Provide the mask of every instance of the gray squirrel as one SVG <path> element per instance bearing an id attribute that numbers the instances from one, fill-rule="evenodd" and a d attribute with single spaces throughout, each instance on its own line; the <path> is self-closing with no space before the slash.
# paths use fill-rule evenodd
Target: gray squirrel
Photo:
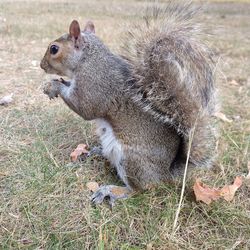
<path id="1" fill-rule="evenodd" d="M 147 9 L 144 21 L 137 25 L 132 25 L 128 31 L 122 51 L 122 55 L 117 55 L 111 52 L 95 34 L 95 28 L 93 23 L 89 21 L 81 32 L 78 21 L 72 21 L 69 28 L 69 33 L 64 35 L 50 43 L 40 65 L 46 73 L 66 76 L 72 80 L 66 81 L 62 79 L 52 80 L 45 85 L 44 92 L 51 98 L 60 96 L 69 107 L 84 119 L 95 121 L 97 128 L 97 133 L 100 138 L 103 156 L 107 158 L 115 168 L 125 187 L 120 187 L 112 185 L 103 185 L 92 196 L 93 202 L 100 205 L 105 197 L 109 197 L 111 206 L 117 199 L 129 197 L 130 192 L 144 190 L 161 183 L 171 181 L 173 177 L 182 175 L 185 167 L 191 131 L 193 132 L 188 169 L 196 167 L 210 167 L 214 162 L 216 140 L 214 123 L 212 117 L 215 111 L 216 102 L 214 82 L 215 66 L 211 51 L 201 40 L 202 33 L 196 24 L 193 18 L 197 11 L 192 3 L 170 2 L 164 9 L 156 6 Z"/>

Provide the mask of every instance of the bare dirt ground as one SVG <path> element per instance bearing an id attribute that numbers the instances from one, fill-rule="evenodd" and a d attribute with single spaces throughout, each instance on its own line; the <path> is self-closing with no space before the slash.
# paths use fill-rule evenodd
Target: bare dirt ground
<path id="1" fill-rule="evenodd" d="M 91 147 L 96 141 L 92 125 L 85 122 L 66 107 L 61 100 L 51 101 L 42 93 L 41 84 L 45 75 L 39 67 L 39 62 L 45 51 L 49 42 L 68 31 L 68 26 L 72 19 L 77 19 L 83 23 L 90 18 L 95 22 L 97 34 L 113 51 L 119 51 L 119 39 L 124 32 L 124 26 L 139 18 L 137 13 L 147 5 L 144 1 L 97 1 L 55 1 L 14 1 L 1 0 L 0 5 L 0 98 L 14 92 L 14 101 L 7 107 L 0 106 L 0 249 L 250 249 L 250 184 L 245 182 L 232 202 L 218 201 L 209 206 L 195 201 L 192 191 L 193 179 L 188 182 L 176 232 L 173 234 L 172 227 L 180 194 L 180 186 L 165 185 L 153 190 L 136 195 L 127 200 L 119 202 L 111 212 L 108 206 L 93 207 L 89 199 L 90 193 L 85 186 L 88 181 L 93 180 L 103 184 L 119 182 L 107 163 L 97 158 L 91 158 L 74 169 L 66 167 L 69 162 L 69 155 L 78 143 L 87 142 Z M 250 5 L 249 1 L 214 1 L 205 5 L 202 19 L 206 25 L 214 34 L 208 41 L 219 54 L 217 85 L 219 89 L 222 111 L 233 122 L 229 123 L 218 121 L 221 129 L 218 147 L 219 153 L 217 163 L 211 171 L 197 171 L 196 175 L 202 178 L 205 183 L 215 186 L 231 183 L 236 175 L 246 174 L 249 157 L 250 125 Z"/>

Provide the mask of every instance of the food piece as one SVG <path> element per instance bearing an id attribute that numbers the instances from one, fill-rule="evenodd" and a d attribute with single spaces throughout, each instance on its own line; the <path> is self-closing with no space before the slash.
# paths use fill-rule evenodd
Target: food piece
<path id="1" fill-rule="evenodd" d="M 85 144 L 79 144 L 75 150 L 70 154 L 70 157 L 72 162 L 76 162 L 79 157 L 83 154 L 87 154 L 90 152 L 87 149 L 87 145 Z"/>

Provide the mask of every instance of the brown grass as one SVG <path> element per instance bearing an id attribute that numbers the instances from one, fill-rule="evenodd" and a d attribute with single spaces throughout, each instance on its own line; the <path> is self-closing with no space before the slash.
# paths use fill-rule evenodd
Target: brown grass
<path id="1" fill-rule="evenodd" d="M 250 184 L 245 182 L 232 203 L 217 202 L 209 206 L 195 202 L 192 191 L 192 179 L 187 184 L 183 204 L 180 212 L 176 234 L 171 236 L 174 219 L 180 195 L 180 186 L 165 185 L 118 203 L 112 212 L 107 206 L 93 207 L 90 202 L 90 194 L 85 185 L 88 181 L 93 180 L 102 183 L 120 183 L 103 160 L 96 158 L 89 159 L 77 168 L 67 167 L 70 152 L 78 143 L 87 142 L 91 147 L 96 141 L 92 126 L 81 119 L 66 107 L 61 100 L 49 101 L 40 88 L 44 75 L 39 66 L 39 62 L 49 42 L 68 30 L 68 25 L 72 19 L 78 19 L 84 22 L 89 19 L 94 20 L 98 35 L 115 51 L 119 51 L 119 38 L 123 32 L 123 27 L 119 24 L 128 24 L 139 17 L 135 14 L 146 5 L 144 1 L 96 1 L 45 1 L 12 1 L 2 0 L 0 4 L 0 97 L 14 92 L 14 102 L 7 107 L 0 107 L 0 198 L 0 249 L 7 249 L 182 249 L 250 249 Z M 217 84 L 219 88 L 222 110 L 234 122 L 230 123 L 219 122 L 221 126 L 221 135 L 219 141 L 219 155 L 217 165 L 210 171 L 198 170 L 195 174 L 208 184 L 218 186 L 233 182 L 234 176 L 246 173 L 249 154 L 250 128 L 250 106 L 249 99 L 250 77 L 250 49 L 249 42 L 250 4 L 239 1 L 227 3 L 214 1 L 206 6 L 203 19 L 216 34 L 209 41 L 221 54 Z"/>

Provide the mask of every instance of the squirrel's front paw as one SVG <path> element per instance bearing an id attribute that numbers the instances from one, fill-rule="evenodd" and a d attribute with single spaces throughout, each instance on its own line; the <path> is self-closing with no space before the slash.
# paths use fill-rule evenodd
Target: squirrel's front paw
<path id="1" fill-rule="evenodd" d="M 60 85 L 62 84 L 60 80 L 53 79 L 55 80 L 51 80 L 51 81 L 44 84 L 43 91 L 46 95 L 48 95 L 50 99 L 52 99 L 56 97 L 58 97 L 58 96 L 60 92 Z"/>

